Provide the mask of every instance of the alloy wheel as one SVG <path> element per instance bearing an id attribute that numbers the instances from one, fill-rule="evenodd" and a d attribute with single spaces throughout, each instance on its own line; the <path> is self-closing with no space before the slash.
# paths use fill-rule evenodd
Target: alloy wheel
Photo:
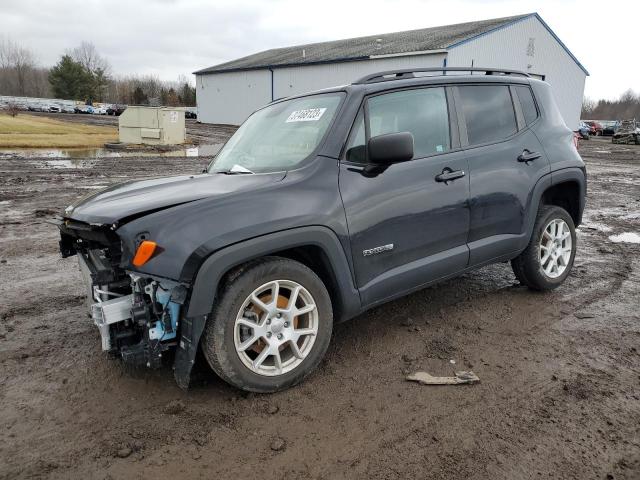
<path id="1" fill-rule="evenodd" d="M 291 371 L 300 365 L 312 350 L 318 330 L 318 311 L 312 295 L 299 283 L 289 280 L 276 280 L 264 284 L 256 289 L 246 298 L 237 315 L 234 326 L 234 343 L 237 354 L 245 366 L 258 375 L 277 376 Z"/>
<path id="2" fill-rule="evenodd" d="M 572 252 L 572 238 L 570 229 L 568 225 L 564 220 L 555 218 L 551 220 L 544 229 L 540 240 L 539 249 L 539 255 L 540 265 L 545 275 L 550 278 L 556 278 L 561 276 L 564 272 L 569 264 Z"/>

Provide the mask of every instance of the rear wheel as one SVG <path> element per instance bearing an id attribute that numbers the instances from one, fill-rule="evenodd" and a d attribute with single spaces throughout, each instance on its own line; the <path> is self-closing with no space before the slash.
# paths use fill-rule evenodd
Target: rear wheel
<path id="1" fill-rule="evenodd" d="M 317 367 L 327 349 L 331 336 L 333 319 L 331 305 L 328 293 L 320 278 L 309 268 L 292 260 L 275 257 L 267 257 L 241 267 L 230 275 L 217 300 L 203 336 L 203 352 L 212 369 L 227 382 L 241 389 L 256 392 L 272 392 L 287 388 L 301 381 Z"/>
<path id="2" fill-rule="evenodd" d="M 573 220 L 566 210 L 556 206 L 543 206 L 539 211 L 529 244 L 525 250 L 511 262 L 514 273 L 520 282 L 535 290 L 548 290 L 556 288 L 563 283 L 572 268 L 576 251 L 576 235 Z"/>

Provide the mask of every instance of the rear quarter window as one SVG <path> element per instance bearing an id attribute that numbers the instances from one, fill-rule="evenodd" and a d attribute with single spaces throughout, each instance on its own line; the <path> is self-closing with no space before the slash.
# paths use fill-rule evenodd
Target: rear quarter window
<path id="1" fill-rule="evenodd" d="M 529 125 L 535 121 L 538 117 L 538 113 L 534 99 L 530 88 L 526 86 L 516 86 L 515 89 L 518 98 L 520 102 L 524 118 L 527 125 Z"/>
<path id="2" fill-rule="evenodd" d="M 484 144 L 503 140 L 517 132 L 517 124 L 510 92 L 506 85 L 474 85 L 472 86 L 462 86 L 458 87 L 467 129 L 468 141 L 470 145 Z"/>

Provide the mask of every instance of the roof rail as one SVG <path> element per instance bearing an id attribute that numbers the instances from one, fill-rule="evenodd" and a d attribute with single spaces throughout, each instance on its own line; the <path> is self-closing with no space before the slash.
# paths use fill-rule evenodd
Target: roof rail
<path id="1" fill-rule="evenodd" d="M 516 75 L 526 77 L 531 77 L 525 72 L 513 70 L 509 70 L 490 68 L 444 67 L 442 68 L 428 68 L 410 69 L 390 70 L 368 75 L 357 80 L 352 84 L 361 84 L 374 83 L 404 79 L 416 78 L 415 73 L 430 72 L 439 72 L 443 75 L 446 75 L 446 72 L 470 72 L 471 75 L 474 72 L 484 72 L 485 75 Z"/>

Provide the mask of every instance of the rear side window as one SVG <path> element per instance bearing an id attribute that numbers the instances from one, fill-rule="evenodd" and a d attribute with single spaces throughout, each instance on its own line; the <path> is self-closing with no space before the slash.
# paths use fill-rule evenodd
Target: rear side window
<path id="1" fill-rule="evenodd" d="M 447 104 L 444 88 L 436 87 L 422 89 L 404 90 L 376 96 L 369 99 L 368 104 L 370 135 L 372 137 L 390 133 L 403 132 L 409 132 L 413 134 L 414 140 L 414 158 L 419 158 L 443 152 L 450 150 L 450 137 Z"/>
<path id="2" fill-rule="evenodd" d="M 519 99 L 526 125 L 529 125 L 534 122 L 537 118 L 538 114 L 535 102 L 530 88 L 525 86 L 516 86 L 515 90 Z"/>
<path id="3" fill-rule="evenodd" d="M 469 145 L 476 145 L 503 140 L 517 132 L 517 124 L 511 96 L 507 86 L 499 85 L 480 85 L 476 86 L 464 86 L 458 87 L 466 124 Z"/>

